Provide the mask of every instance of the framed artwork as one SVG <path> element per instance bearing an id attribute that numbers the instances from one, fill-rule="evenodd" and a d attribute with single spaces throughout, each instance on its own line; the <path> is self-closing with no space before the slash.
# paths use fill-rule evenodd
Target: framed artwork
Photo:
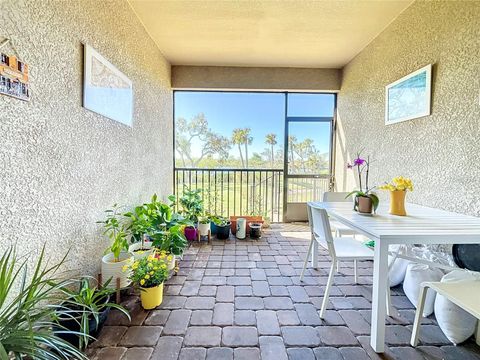
<path id="1" fill-rule="evenodd" d="M 406 76 L 386 86 L 385 124 L 387 125 L 409 120 L 430 115 L 431 113 L 431 75 L 432 65 L 430 64 Z"/>
<path id="2" fill-rule="evenodd" d="M 21 100 L 28 101 L 30 100 L 28 65 L 22 61 L 18 60 L 16 56 L 10 56 L 0 52 L 0 94 L 11 96 Z"/>
<path id="3" fill-rule="evenodd" d="M 83 105 L 85 108 L 126 125 L 132 126 L 133 108 L 133 88 L 131 80 L 89 45 L 84 45 L 84 76 Z"/>

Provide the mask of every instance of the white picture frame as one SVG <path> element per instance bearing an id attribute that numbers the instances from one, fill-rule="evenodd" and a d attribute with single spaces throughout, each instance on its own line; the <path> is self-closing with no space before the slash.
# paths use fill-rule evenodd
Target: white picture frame
<path id="1" fill-rule="evenodd" d="M 431 115 L 431 82 L 432 64 L 429 64 L 413 72 L 390 84 L 385 87 L 385 124 L 389 125 Z"/>
<path id="2" fill-rule="evenodd" d="M 132 81 L 105 58 L 89 45 L 84 44 L 84 73 L 83 96 L 83 106 L 89 110 L 128 126 L 132 126 L 133 110 L 133 86 Z"/>

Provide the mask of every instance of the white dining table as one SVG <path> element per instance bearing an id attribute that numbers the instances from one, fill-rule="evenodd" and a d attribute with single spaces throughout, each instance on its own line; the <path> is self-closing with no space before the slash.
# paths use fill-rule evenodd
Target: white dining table
<path id="1" fill-rule="evenodd" d="M 388 251 L 389 245 L 398 244 L 475 244 L 480 243 L 480 218 L 408 203 L 406 206 L 407 216 L 397 216 L 389 214 L 388 204 L 381 204 L 373 216 L 361 215 L 353 210 L 353 204 L 348 202 L 309 202 L 308 205 L 314 208 L 322 208 L 326 210 L 330 217 L 375 241 L 374 254 L 374 259 L 371 332 L 371 345 L 375 352 L 380 353 L 385 351 L 385 327 L 386 305 L 386 294 L 388 282 Z"/>

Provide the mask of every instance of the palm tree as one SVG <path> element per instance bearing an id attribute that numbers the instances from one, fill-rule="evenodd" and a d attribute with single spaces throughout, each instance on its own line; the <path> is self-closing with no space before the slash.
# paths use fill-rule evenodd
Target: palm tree
<path id="1" fill-rule="evenodd" d="M 238 128 L 233 130 L 232 137 L 232 143 L 237 145 L 239 150 L 241 160 L 243 168 L 248 168 L 248 145 L 252 145 L 253 138 L 250 134 L 251 130 L 250 128 L 244 128 L 242 129 Z M 244 160 L 241 148 L 241 145 L 244 145 L 245 151 L 245 162 Z"/>
<path id="2" fill-rule="evenodd" d="M 242 153 L 241 146 L 243 143 L 243 129 L 237 128 L 233 130 L 232 137 L 232 142 L 233 144 L 238 146 L 238 148 L 242 164 L 242 167 L 245 167 L 245 165 Z"/>
<path id="3" fill-rule="evenodd" d="M 297 140 L 298 139 L 294 136 L 290 135 L 289 137 L 288 135 L 288 142 L 289 160 L 290 163 L 289 166 L 290 169 L 294 169 L 294 153 Z"/>
<path id="4" fill-rule="evenodd" d="M 265 139 L 265 143 L 271 146 L 271 166 L 273 169 L 274 163 L 274 147 L 277 143 L 277 135 L 273 133 L 270 133 L 266 135 Z"/>

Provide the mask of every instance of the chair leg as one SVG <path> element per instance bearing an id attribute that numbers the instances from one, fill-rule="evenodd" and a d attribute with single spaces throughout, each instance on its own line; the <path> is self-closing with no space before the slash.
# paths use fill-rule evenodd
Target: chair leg
<path id="1" fill-rule="evenodd" d="M 358 284 L 358 280 L 357 267 L 357 260 L 354 260 L 354 278 L 355 284 Z"/>
<path id="2" fill-rule="evenodd" d="M 386 299 L 386 310 L 387 316 L 391 317 L 392 315 L 392 310 L 391 295 L 390 286 L 387 286 Z"/>
<path id="3" fill-rule="evenodd" d="M 423 312 L 428 288 L 427 286 L 421 286 L 421 288 L 419 296 L 418 301 L 413 328 L 411 340 L 410 342 L 413 347 L 416 347 L 418 343 L 419 334 L 421 322 L 423 316 Z"/>
<path id="4" fill-rule="evenodd" d="M 336 263 L 336 272 L 339 273 L 340 271 L 340 264 L 338 260 Z"/>
<path id="5" fill-rule="evenodd" d="M 478 320 L 477 323 L 477 327 L 475 336 L 476 344 L 480 346 L 480 320 Z"/>
<path id="6" fill-rule="evenodd" d="M 336 262 L 337 261 L 333 260 L 329 274 L 329 275 L 325 291 L 321 309 L 320 314 L 320 318 L 323 319 L 325 315 L 326 309 L 328 304 L 329 296 L 329 292 L 330 292 L 333 281 L 334 274 L 335 270 Z"/>
<path id="7" fill-rule="evenodd" d="M 312 238 L 310 242 L 309 246 L 304 262 L 303 267 L 300 278 L 300 281 L 303 282 L 304 274 L 307 267 L 308 262 L 310 255 L 312 251 L 313 241 L 316 241 Z"/>

